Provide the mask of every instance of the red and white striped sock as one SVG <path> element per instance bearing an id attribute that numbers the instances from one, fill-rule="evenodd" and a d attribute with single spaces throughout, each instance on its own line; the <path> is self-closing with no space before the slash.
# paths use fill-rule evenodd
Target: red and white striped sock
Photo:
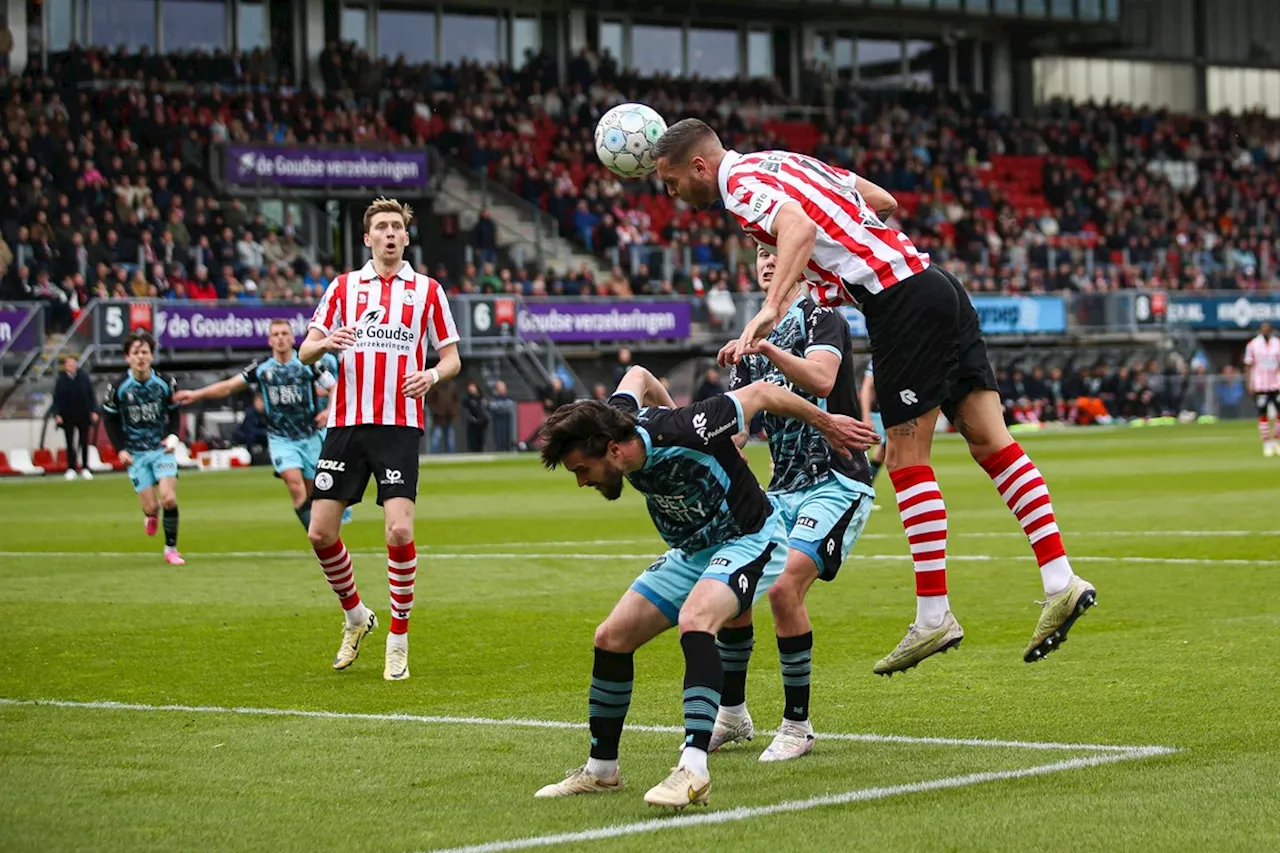
<path id="1" fill-rule="evenodd" d="M 1259 416 L 1258 427 L 1259 434 L 1264 446 L 1274 435 L 1271 426 L 1270 418 L 1266 415 Z"/>
<path id="2" fill-rule="evenodd" d="M 981 463 L 1010 509 L 1016 516 L 1033 549 L 1040 568 L 1045 594 L 1051 595 L 1060 591 L 1068 585 L 1073 575 L 1055 518 L 1048 488 L 1040 472 L 1018 444 L 1014 442 L 986 459 Z"/>
<path id="3" fill-rule="evenodd" d="M 417 562 L 415 544 L 411 542 L 404 545 L 388 545 L 388 573 L 391 614 L 390 635 L 405 635 L 408 630 L 408 622 L 413 604 Z"/>
<path id="4" fill-rule="evenodd" d="M 938 627 L 949 608 L 946 583 L 946 549 L 947 527 L 946 509 L 932 468 L 926 464 L 898 469 L 890 472 L 902 521 L 908 540 L 914 567 L 917 599 L 917 623 L 925 627 Z"/>
<path id="5" fill-rule="evenodd" d="M 351 558 L 341 538 L 329 546 L 314 548 L 317 558 L 329 584 L 340 600 L 349 624 L 354 624 L 360 621 L 364 611 L 356 586 Z"/>

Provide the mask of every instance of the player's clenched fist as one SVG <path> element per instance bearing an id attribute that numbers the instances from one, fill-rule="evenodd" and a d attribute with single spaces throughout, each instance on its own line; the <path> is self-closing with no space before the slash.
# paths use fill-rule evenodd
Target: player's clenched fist
<path id="1" fill-rule="evenodd" d="M 328 344 L 327 349 L 332 352 L 335 351 L 341 351 L 356 343 L 357 338 L 355 328 L 351 326 L 343 326 L 334 330 L 327 339 Z"/>
<path id="2" fill-rule="evenodd" d="M 417 371 L 407 376 L 402 386 L 403 393 L 408 397 L 416 399 L 424 396 L 432 388 L 434 376 L 431 371 Z"/>

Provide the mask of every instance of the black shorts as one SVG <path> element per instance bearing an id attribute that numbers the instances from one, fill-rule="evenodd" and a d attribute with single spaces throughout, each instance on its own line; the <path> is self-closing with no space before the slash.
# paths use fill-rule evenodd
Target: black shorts
<path id="1" fill-rule="evenodd" d="M 387 498 L 406 498 L 416 501 L 419 476 L 418 465 L 418 449 L 422 432 L 415 428 L 378 425 L 360 425 L 349 427 L 336 427 L 329 430 L 324 441 L 318 462 L 312 495 L 313 500 L 339 500 L 351 505 L 361 502 L 371 474 L 377 481 L 377 504 L 381 506 Z"/>
<path id="2" fill-rule="evenodd" d="M 952 274 L 934 265 L 925 271 L 900 282 L 867 299 L 863 305 L 874 365 L 874 384 L 884 426 L 890 428 L 940 407 L 949 420 L 954 420 L 957 404 L 973 390 L 998 390 L 976 311 L 962 285 Z"/>
<path id="3" fill-rule="evenodd" d="M 1278 415 L 1280 415 L 1280 391 L 1263 391 L 1255 394 L 1254 399 L 1257 410 L 1260 417 L 1269 417 L 1269 407 L 1274 407 Z"/>

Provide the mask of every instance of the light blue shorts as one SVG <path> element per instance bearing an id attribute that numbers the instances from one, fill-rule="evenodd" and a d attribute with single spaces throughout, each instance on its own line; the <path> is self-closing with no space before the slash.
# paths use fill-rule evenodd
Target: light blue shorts
<path id="1" fill-rule="evenodd" d="M 275 472 L 279 473 L 286 470 L 300 470 L 304 479 L 314 480 L 323 442 L 323 436 L 317 433 L 306 439 L 290 439 L 268 435 L 268 447 Z"/>
<path id="2" fill-rule="evenodd" d="M 136 493 L 157 485 L 160 480 L 166 478 L 178 478 L 178 468 L 175 456 L 162 450 L 152 450 L 131 453 L 133 460 L 127 471 Z"/>
<path id="3" fill-rule="evenodd" d="M 788 547 L 810 556 L 818 569 L 820 579 L 827 581 L 833 580 L 845 559 L 862 534 L 870 515 L 875 493 L 871 487 L 833 471 L 825 482 L 796 492 L 770 492 L 769 497 L 789 536 Z"/>
<path id="4" fill-rule="evenodd" d="M 653 603 L 673 625 L 677 623 L 680 610 L 695 585 L 702 579 L 713 579 L 726 583 L 739 599 L 739 615 L 766 594 L 785 567 L 787 547 L 784 533 L 775 510 L 759 532 L 733 540 L 723 545 L 689 553 L 676 549 L 670 550 L 645 570 L 630 587 Z"/>

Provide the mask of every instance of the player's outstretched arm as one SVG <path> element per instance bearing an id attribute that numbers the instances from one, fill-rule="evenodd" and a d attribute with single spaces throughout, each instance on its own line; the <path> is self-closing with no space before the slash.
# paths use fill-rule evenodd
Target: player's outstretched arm
<path id="1" fill-rule="evenodd" d="M 760 311 L 747 325 L 731 358 L 732 364 L 740 360 L 748 344 L 768 335 L 781 315 L 785 305 L 789 305 L 799 293 L 802 275 L 808 264 L 816 241 L 817 226 L 798 204 L 786 203 L 780 208 L 773 221 L 773 232 L 776 239 L 777 259 L 773 281 L 795 283 L 790 287 L 775 287 L 770 290 Z"/>
<path id="2" fill-rule="evenodd" d="M 197 389 L 175 391 L 174 401 L 181 405 L 186 405 L 196 401 L 212 399 L 222 399 L 247 388 L 248 385 L 240 374 Z"/>
<path id="3" fill-rule="evenodd" d="M 665 386 L 646 368 L 639 366 L 632 366 L 624 376 L 613 393 L 627 393 L 632 395 L 639 401 L 641 406 L 659 406 L 669 408 L 677 408 Z"/>
<path id="4" fill-rule="evenodd" d="M 897 204 L 896 200 L 892 194 L 865 178 L 858 176 L 856 184 L 856 189 L 871 210 L 873 210 L 882 221 L 891 217 L 896 210 Z"/>
<path id="5" fill-rule="evenodd" d="M 776 366 L 789 381 L 803 390 L 821 399 L 829 396 L 834 386 L 842 361 L 841 357 L 825 350 L 813 351 L 802 357 L 781 349 L 766 339 L 748 345 L 747 354 L 761 354 Z"/>
<path id="6" fill-rule="evenodd" d="M 849 456 L 849 449 L 864 450 L 879 442 L 879 437 L 872 428 L 862 422 L 849 417 L 826 412 L 786 389 L 765 381 L 759 381 L 728 394 L 737 399 L 742 408 L 743 421 L 748 423 L 759 411 L 766 411 L 781 417 L 799 419 L 821 431 L 835 450 Z"/>

